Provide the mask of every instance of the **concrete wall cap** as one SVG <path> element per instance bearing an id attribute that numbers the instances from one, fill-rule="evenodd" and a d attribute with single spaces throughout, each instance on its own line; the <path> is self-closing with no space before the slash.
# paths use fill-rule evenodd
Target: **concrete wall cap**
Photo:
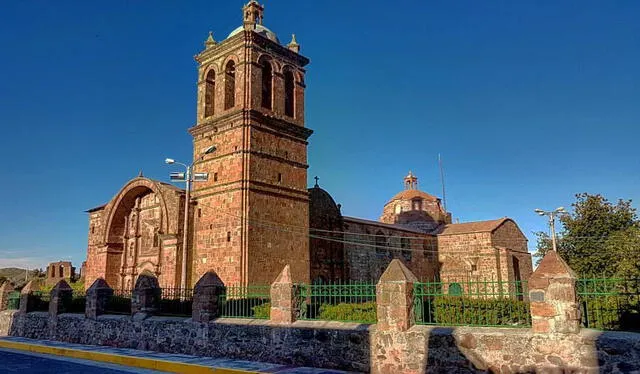
<path id="1" fill-rule="evenodd" d="M 287 263 L 276 279 L 273 283 L 274 284 L 291 284 L 292 280 L 290 271 L 290 267 Z"/>
<path id="2" fill-rule="evenodd" d="M 194 286 L 194 290 L 197 290 L 201 288 L 208 287 L 216 286 L 223 287 L 224 285 L 222 281 L 218 275 L 213 271 L 208 271 L 202 276 Z"/>
<path id="3" fill-rule="evenodd" d="M 393 259 L 389 265 L 380 278 L 379 283 L 386 282 L 418 282 L 418 280 L 414 274 L 398 259 Z"/>

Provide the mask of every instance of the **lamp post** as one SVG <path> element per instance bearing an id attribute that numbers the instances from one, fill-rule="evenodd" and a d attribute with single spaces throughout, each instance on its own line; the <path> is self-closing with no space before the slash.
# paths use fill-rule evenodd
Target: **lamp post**
<path id="1" fill-rule="evenodd" d="M 165 163 L 170 165 L 177 164 L 185 167 L 185 172 L 170 173 L 171 180 L 177 182 L 185 182 L 185 196 L 184 219 L 183 229 L 182 252 L 181 280 L 180 284 L 182 289 L 186 288 L 187 277 L 186 276 L 187 271 L 188 235 L 189 210 L 190 200 L 190 192 L 192 183 L 196 181 L 208 181 L 208 173 L 193 173 L 193 167 L 195 163 L 203 159 L 205 155 L 215 152 L 216 148 L 215 146 L 210 146 L 195 160 L 189 165 L 183 163 L 177 162 L 173 159 L 169 158 L 165 159 Z"/>
<path id="2" fill-rule="evenodd" d="M 534 212 L 541 216 L 549 216 L 549 222 L 550 228 L 552 235 L 552 250 L 557 251 L 556 237 L 555 224 L 555 218 L 563 214 L 567 214 L 567 213 L 564 207 L 559 207 L 552 211 L 546 211 L 539 209 L 535 209 Z"/>

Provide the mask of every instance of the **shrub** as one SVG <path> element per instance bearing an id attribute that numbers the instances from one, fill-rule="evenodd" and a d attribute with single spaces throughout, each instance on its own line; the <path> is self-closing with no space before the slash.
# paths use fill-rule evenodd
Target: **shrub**
<path id="1" fill-rule="evenodd" d="M 253 318 L 262 319 L 269 319 L 270 317 L 270 310 L 271 306 L 270 303 L 266 303 L 252 307 L 253 314 Z"/>
<path id="2" fill-rule="evenodd" d="M 367 302 L 365 303 L 341 303 L 336 305 L 326 304 L 322 304 L 319 310 L 319 314 L 317 318 L 321 320 L 358 322 L 365 323 L 376 323 L 377 319 L 376 309 L 377 307 L 375 302 Z"/>
<path id="3" fill-rule="evenodd" d="M 512 326 L 530 326 L 530 314 L 528 302 L 507 298 L 485 299 L 454 296 L 438 296 L 431 299 L 425 299 L 416 305 L 416 314 L 422 323 L 430 324 L 449 325 Z"/>

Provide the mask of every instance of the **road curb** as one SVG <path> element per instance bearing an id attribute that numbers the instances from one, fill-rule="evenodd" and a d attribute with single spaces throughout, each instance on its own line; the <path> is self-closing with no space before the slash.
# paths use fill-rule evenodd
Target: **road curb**
<path id="1" fill-rule="evenodd" d="M 259 374 L 264 372 L 237 369 L 221 368 L 212 367 L 180 362 L 121 355 L 106 353 L 81 350 L 62 347 L 54 347 L 42 345 L 0 340 L 0 348 L 4 348 L 37 353 L 68 357 L 73 358 L 127 366 L 175 373 L 188 374 L 210 373 L 217 374 Z"/>

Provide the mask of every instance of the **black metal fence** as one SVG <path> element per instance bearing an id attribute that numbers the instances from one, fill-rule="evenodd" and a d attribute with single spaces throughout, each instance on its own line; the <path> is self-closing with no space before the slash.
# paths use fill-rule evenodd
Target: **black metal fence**
<path id="1" fill-rule="evenodd" d="M 170 316 L 192 316 L 193 289 L 171 288 L 162 288 L 161 291 L 160 306 L 159 315 Z"/>
<path id="2" fill-rule="evenodd" d="M 577 291 L 580 304 L 583 327 L 606 330 L 640 331 L 640 278 L 582 278 L 577 280 Z"/>

